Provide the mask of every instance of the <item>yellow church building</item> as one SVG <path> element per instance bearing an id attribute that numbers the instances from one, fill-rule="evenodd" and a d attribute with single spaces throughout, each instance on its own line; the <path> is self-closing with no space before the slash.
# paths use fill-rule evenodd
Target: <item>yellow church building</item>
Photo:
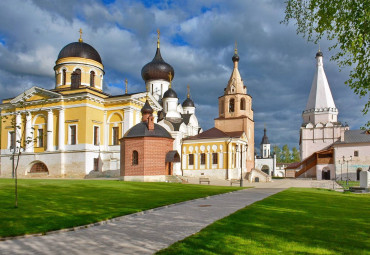
<path id="1" fill-rule="evenodd" d="M 54 68 L 55 74 L 55 89 L 49 90 L 38 87 L 33 87 L 14 98 L 4 100 L 0 106 L 2 119 L 1 136 L 1 158 L 0 175 L 4 177 L 12 177 L 12 153 L 20 148 L 22 155 L 19 162 L 18 176 L 84 177 L 92 170 L 106 171 L 112 170 L 110 174 L 114 176 L 119 175 L 119 140 L 128 129 L 141 121 L 140 111 L 144 104 L 147 92 L 131 94 L 126 93 L 118 96 L 111 96 L 103 92 L 104 67 L 99 53 L 90 45 L 84 42 L 80 36 L 79 41 L 68 44 L 60 51 Z M 162 108 L 150 93 L 148 99 L 154 111 L 154 116 Z"/>

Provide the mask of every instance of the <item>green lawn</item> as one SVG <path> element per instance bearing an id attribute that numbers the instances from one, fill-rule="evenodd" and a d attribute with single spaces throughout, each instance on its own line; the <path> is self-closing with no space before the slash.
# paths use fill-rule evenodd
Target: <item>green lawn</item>
<path id="1" fill-rule="evenodd" d="M 33 233 L 42 233 L 47 231 L 78 226 L 104 220 L 115 217 L 192 199 L 238 190 L 238 187 L 223 187 L 204 185 L 189 185 L 166 183 L 145 183 L 114 181 L 80 180 L 51 180 L 19 179 L 19 195 L 18 208 L 14 208 L 14 180 L 8 179 L 0 179 L 0 237 L 11 236 Z"/>
<path id="2" fill-rule="evenodd" d="M 345 194 L 333 191 L 314 189 L 291 188 L 249 206 L 225 218 L 218 221 L 192 236 L 174 244 L 168 248 L 159 252 L 158 254 L 357 254 L 370 254 L 370 194 Z"/>
<path id="3" fill-rule="evenodd" d="M 358 181 L 348 181 L 348 186 L 346 182 L 347 181 L 337 181 L 337 183 L 343 187 L 345 189 L 349 189 L 349 187 L 358 186 L 360 186 L 360 182 Z"/>

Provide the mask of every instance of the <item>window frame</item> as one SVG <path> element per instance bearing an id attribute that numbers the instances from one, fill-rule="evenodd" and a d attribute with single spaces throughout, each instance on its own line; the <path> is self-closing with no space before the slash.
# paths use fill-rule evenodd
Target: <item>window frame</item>
<path id="1" fill-rule="evenodd" d="M 94 146 L 98 146 L 100 143 L 100 126 L 94 125 L 93 128 L 93 144 Z"/>
<path id="2" fill-rule="evenodd" d="M 119 128 L 118 126 L 116 127 L 112 127 L 112 145 L 119 145 Z"/>
<path id="3" fill-rule="evenodd" d="M 68 126 L 68 133 L 69 131 L 68 138 L 68 144 L 70 145 L 74 145 L 78 144 L 78 139 L 77 134 L 78 134 L 77 130 L 77 126 L 76 124 L 72 124 Z"/>
<path id="4" fill-rule="evenodd" d="M 201 153 L 200 156 L 200 163 L 201 165 L 205 165 L 206 163 L 206 154 L 205 153 Z"/>
<path id="5" fill-rule="evenodd" d="M 212 155 L 212 163 L 213 165 L 217 165 L 218 163 L 218 153 L 217 152 L 213 152 Z"/>
<path id="6" fill-rule="evenodd" d="M 37 147 L 41 147 L 40 148 L 44 147 L 44 128 L 38 128 L 37 131 Z"/>
<path id="7" fill-rule="evenodd" d="M 188 163 L 189 166 L 194 166 L 194 154 L 189 154 Z"/>
<path id="8" fill-rule="evenodd" d="M 96 75 L 94 71 L 90 71 L 90 87 L 95 87 L 95 77 Z"/>
<path id="9" fill-rule="evenodd" d="M 133 150 L 132 153 L 132 165 L 138 165 L 139 163 L 139 155 L 137 150 Z"/>

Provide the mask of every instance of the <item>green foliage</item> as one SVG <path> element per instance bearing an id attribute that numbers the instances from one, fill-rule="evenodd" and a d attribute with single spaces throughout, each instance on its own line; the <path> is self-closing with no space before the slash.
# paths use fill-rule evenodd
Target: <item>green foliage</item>
<path id="1" fill-rule="evenodd" d="M 351 0 L 334 0 L 330 1 L 324 0 L 286 0 L 285 18 L 282 22 L 287 24 L 293 19 L 297 27 L 296 32 L 302 35 L 309 41 L 313 41 L 316 43 L 324 36 L 333 43 L 328 50 L 334 50 L 335 54 L 331 59 L 337 62 L 340 68 L 347 67 L 352 67 L 349 78 L 346 83 L 359 97 L 369 96 L 369 99 L 363 109 L 363 114 L 366 115 L 370 109 L 370 79 L 369 75 L 370 69 L 370 52 L 369 48 L 370 42 L 370 0 L 355 1 Z M 365 124 L 368 130 L 370 129 L 370 120 Z"/>
<path id="2" fill-rule="evenodd" d="M 41 233 L 53 230 L 78 226 L 108 219 L 149 209 L 192 199 L 233 191 L 242 189 L 238 187 L 223 187 L 204 185 L 189 185 L 165 183 L 141 183 L 117 181 L 73 180 L 38 180 L 22 179 L 18 180 L 19 204 L 19 209 L 14 208 L 13 199 L 13 181 L 9 179 L 0 179 L 0 237 L 11 236 L 33 233 Z"/>
<path id="3" fill-rule="evenodd" d="M 277 164 L 278 163 L 286 163 L 299 162 L 300 160 L 300 155 L 299 150 L 295 147 L 294 146 L 291 152 L 287 144 L 285 144 L 281 150 L 280 147 L 276 146 L 273 146 L 273 153 L 277 154 L 276 155 Z"/>
<path id="4" fill-rule="evenodd" d="M 227 217 L 216 222 L 197 233 L 157 253 L 160 254 L 296 254 L 369 254 L 370 248 L 370 227 L 368 213 L 370 209 L 370 195 L 346 194 L 326 190 L 295 188 L 291 188 L 246 207 Z"/>
<path id="5" fill-rule="evenodd" d="M 294 146 L 292 150 L 292 154 L 291 156 L 292 162 L 299 162 L 300 160 L 300 154 L 299 150 L 295 147 Z"/>

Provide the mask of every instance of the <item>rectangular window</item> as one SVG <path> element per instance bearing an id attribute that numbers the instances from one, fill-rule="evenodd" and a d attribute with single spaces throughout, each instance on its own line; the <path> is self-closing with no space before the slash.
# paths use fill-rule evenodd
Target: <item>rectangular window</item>
<path id="1" fill-rule="evenodd" d="M 94 171 L 98 171 L 99 170 L 98 166 L 99 168 L 99 158 L 94 158 Z"/>
<path id="2" fill-rule="evenodd" d="M 357 157 L 359 156 L 359 151 L 354 151 L 354 156 Z"/>
<path id="3" fill-rule="evenodd" d="M 38 147 L 43 147 L 44 145 L 44 136 L 43 138 L 44 134 L 43 129 L 38 129 L 38 135 L 37 139 L 38 143 Z"/>
<path id="4" fill-rule="evenodd" d="M 205 153 L 202 153 L 201 156 L 201 165 L 205 165 L 205 160 L 206 162 L 205 157 Z"/>
<path id="5" fill-rule="evenodd" d="M 189 165 L 194 165 L 194 154 L 189 154 Z"/>
<path id="6" fill-rule="evenodd" d="M 212 153 L 212 164 L 218 164 L 218 154 L 216 153 Z"/>
<path id="7" fill-rule="evenodd" d="M 75 145 L 77 142 L 76 126 L 77 125 L 72 125 L 68 128 L 70 128 L 70 143 L 71 145 Z"/>
<path id="8" fill-rule="evenodd" d="M 98 126 L 94 126 L 94 145 L 99 145 L 99 128 Z"/>
<path id="9" fill-rule="evenodd" d="M 9 149 L 13 149 L 15 148 L 15 144 L 16 140 L 15 133 L 14 131 L 10 131 L 9 134 Z"/>
<path id="10" fill-rule="evenodd" d="M 113 139 L 113 145 L 118 145 L 119 143 L 118 144 L 119 132 L 119 127 L 113 127 L 112 131 Z"/>

